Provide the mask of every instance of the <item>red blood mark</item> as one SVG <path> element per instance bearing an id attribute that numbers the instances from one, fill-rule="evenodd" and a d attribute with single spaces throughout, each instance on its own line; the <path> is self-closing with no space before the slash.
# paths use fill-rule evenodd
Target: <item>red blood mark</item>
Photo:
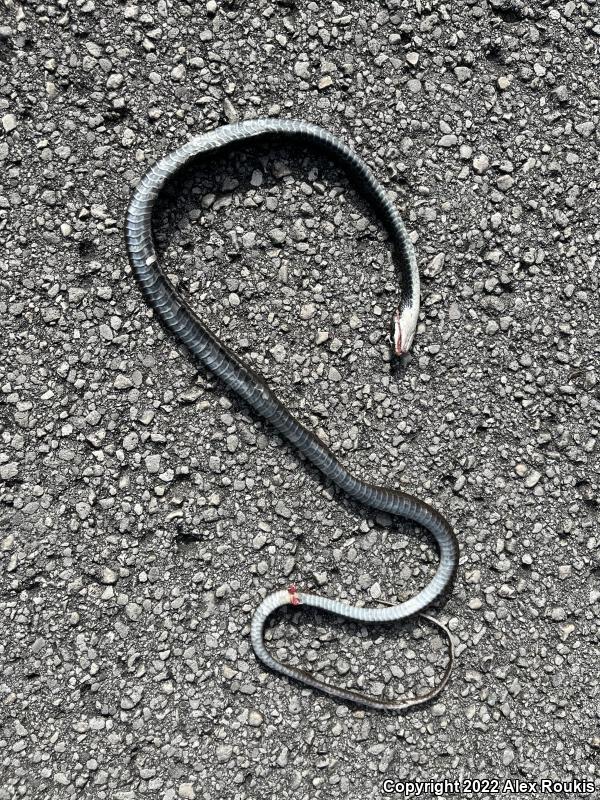
<path id="1" fill-rule="evenodd" d="M 290 603 L 295 606 L 301 604 L 301 600 L 297 595 L 297 587 L 293 584 L 288 587 L 288 592 L 290 596 Z"/>

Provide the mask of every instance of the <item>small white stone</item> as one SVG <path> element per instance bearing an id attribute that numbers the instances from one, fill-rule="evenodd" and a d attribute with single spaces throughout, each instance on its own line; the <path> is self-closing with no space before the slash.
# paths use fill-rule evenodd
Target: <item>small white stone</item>
<path id="1" fill-rule="evenodd" d="M 161 458 L 159 454 L 153 454 L 145 457 L 145 464 L 147 469 L 149 473 L 154 474 L 158 473 L 160 469 L 160 462 Z"/>
<path id="2" fill-rule="evenodd" d="M 139 604 L 131 602 L 125 606 L 125 613 L 128 618 L 133 621 L 139 620 L 142 614 L 143 609 Z"/>
<path id="3" fill-rule="evenodd" d="M 540 473 L 534 470 L 529 474 L 525 480 L 525 486 L 528 488 L 532 488 L 537 485 L 537 484 L 542 477 Z"/>
<path id="4" fill-rule="evenodd" d="M 14 114 L 7 114 L 2 117 L 2 125 L 5 132 L 8 133 L 15 129 L 17 126 L 17 120 Z"/>
<path id="5" fill-rule="evenodd" d="M 489 166 L 489 160 L 487 156 L 483 154 L 480 154 L 473 159 L 473 168 L 478 174 L 482 174 L 488 170 Z"/>
<path id="6" fill-rule="evenodd" d="M 193 800 L 196 796 L 194 788 L 192 783 L 183 783 L 179 786 L 178 791 L 179 797 L 183 798 L 183 800 Z"/>
<path id="7" fill-rule="evenodd" d="M 457 136 L 454 134 L 446 134 L 439 139 L 438 145 L 442 147 L 451 147 L 457 144 Z"/>
<path id="8" fill-rule="evenodd" d="M 117 582 L 118 576 L 113 570 L 106 566 L 102 570 L 100 578 L 103 584 L 113 584 Z"/>

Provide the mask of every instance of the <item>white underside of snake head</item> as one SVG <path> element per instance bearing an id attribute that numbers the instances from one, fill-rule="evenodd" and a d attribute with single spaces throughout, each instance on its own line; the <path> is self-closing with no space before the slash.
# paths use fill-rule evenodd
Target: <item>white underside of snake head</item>
<path id="1" fill-rule="evenodd" d="M 408 352 L 412 344 L 418 320 L 418 315 L 419 311 L 418 306 L 409 306 L 403 309 L 399 309 L 395 312 L 394 317 L 392 331 L 392 342 L 395 354 L 400 356 Z"/>

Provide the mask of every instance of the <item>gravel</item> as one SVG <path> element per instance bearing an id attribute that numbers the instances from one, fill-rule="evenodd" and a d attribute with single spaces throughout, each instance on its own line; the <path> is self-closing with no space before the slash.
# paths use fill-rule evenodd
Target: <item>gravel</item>
<path id="1" fill-rule="evenodd" d="M 599 166 L 598 2 L 332 2 L 103 3 L 98 0 L 19 5 L 8 0 L 0 27 L 0 192 L 1 434 L 1 800 L 12 798 L 281 798 L 381 797 L 383 780 L 476 777 L 598 779 L 600 566 L 598 562 Z M 461 544 L 461 569 L 454 589 L 437 615 L 452 629 L 458 657 L 451 683 L 434 704 L 396 717 L 338 704 L 266 672 L 252 655 L 248 637 L 250 616 L 264 594 L 290 583 L 353 602 L 393 601 L 414 594 L 434 572 L 437 557 L 426 534 L 348 502 L 246 407 L 203 370 L 155 322 L 132 279 L 123 243 L 122 223 L 130 190 L 152 162 L 193 135 L 230 121 L 266 115 L 301 118 L 329 127 L 365 157 L 394 198 L 414 239 L 423 280 L 421 321 L 411 357 L 401 366 L 391 364 L 385 336 L 398 290 L 383 231 L 341 171 L 315 154 L 296 147 L 249 147 L 186 170 L 158 203 L 154 228 L 164 268 L 215 331 L 270 381 L 283 400 L 365 480 L 404 488 L 435 504 L 453 521 Z M 419 622 L 374 631 L 296 610 L 276 618 L 268 637 L 274 653 L 330 679 L 384 696 L 424 690 L 440 677 L 446 658 L 442 639 Z"/>

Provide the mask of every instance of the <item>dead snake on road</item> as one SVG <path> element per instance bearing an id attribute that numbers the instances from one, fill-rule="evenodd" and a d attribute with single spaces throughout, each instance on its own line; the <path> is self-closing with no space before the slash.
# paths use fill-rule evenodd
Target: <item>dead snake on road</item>
<path id="1" fill-rule="evenodd" d="M 402 299 L 392 318 L 391 342 L 397 356 L 407 352 L 411 345 L 419 313 L 419 276 L 413 247 L 397 210 L 367 165 L 345 145 L 325 130 L 302 121 L 271 119 L 258 119 L 225 126 L 192 139 L 153 165 L 134 190 L 127 212 L 125 231 L 130 263 L 146 300 L 163 323 L 190 352 L 297 447 L 323 474 L 359 503 L 372 509 L 408 519 L 427 529 L 435 538 L 439 551 L 439 566 L 431 581 L 417 594 L 405 602 L 381 608 L 365 608 L 290 588 L 272 593 L 263 600 L 254 614 L 251 624 L 251 642 L 258 658 L 274 670 L 337 698 L 377 709 L 400 710 L 432 700 L 447 683 L 453 663 L 453 648 L 450 633 L 442 624 L 422 612 L 441 596 L 453 580 L 458 564 L 458 543 L 451 527 L 443 516 L 423 501 L 403 492 L 369 484 L 352 475 L 319 438 L 300 423 L 277 398 L 266 382 L 208 329 L 174 287 L 159 266 L 153 242 L 151 222 L 154 203 L 164 184 L 193 159 L 201 155 L 215 154 L 231 145 L 255 143 L 265 140 L 288 141 L 313 147 L 343 167 L 360 192 L 370 203 L 387 230 L 402 277 Z M 439 684 L 424 695 L 387 701 L 361 692 L 337 687 L 274 658 L 264 645 L 264 628 L 268 617 L 278 606 L 301 604 L 364 623 L 389 623 L 419 615 L 438 627 L 445 634 L 449 649 L 448 665 Z"/>

